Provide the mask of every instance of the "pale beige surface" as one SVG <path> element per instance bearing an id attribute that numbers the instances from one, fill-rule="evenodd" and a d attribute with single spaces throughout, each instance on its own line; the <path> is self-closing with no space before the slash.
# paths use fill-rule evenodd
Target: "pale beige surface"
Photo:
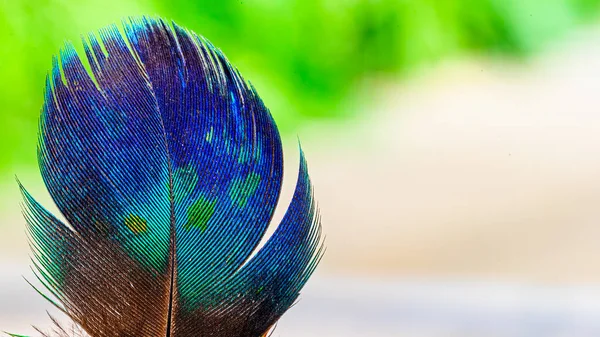
<path id="1" fill-rule="evenodd" d="M 494 287 L 481 287 L 474 303 L 462 304 L 456 294 L 471 292 L 472 287 L 445 288 L 448 279 L 541 284 L 553 283 L 573 286 L 600 281 L 600 69 L 600 41 L 600 33 L 592 32 L 525 65 L 487 61 L 451 62 L 433 68 L 401 84 L 389 80 L 368 82 L 358 100 L 363 115 L 347 125 L 319 123 L 299 131 L 322 212 L 328 249 L 315 284 L 290 320 L 282 323 L 283 336 L 321 335 L 326 336 L 555 336 L 596 336 L 600 329 L 589 317 L 598 317 L 600 309 L 584 301 L 559 310 L 574 297 L 600 302 L 599 289 L 555 288 L 531 298 L 531 306 L 518 301 L 536 292 L 529 288 L 507 292 L 516 301 L 505 303 L 500 314 L 487 298 L 506 297 Z M 43 323 L 43 303 L 23 285 L 19 276 L 26 263 L 26 247 L 15 186 L 12 175 L 0 183 L 2 191 L 0 251 L 7 272 L 14 265 L 19 274 L 6 272 L 0 279 L 3 298 L 10 293 L 10 302 L 0 302 L 0 327 L 13 328 L 23 326 L 24 322 Z M 385 298 L 362 290 L 381 287 L 368 280 L 335 296 L 331 294 L 351 276 L 369 277 L 380 274 L 397 280 L 412 276 L 437 282 L 430 288 L 418 288 L 411 303 L 404 296 Z M 47 205 L 48 200 L 35 173 L 23 172 L 22 179 Z M 565 319 L 556 335 L 535 330 L 536 324 L 549 324 Z M 391 281 L 400 293 L 412 293 L 413 285 Z M 425 300 L 429 294 L 454 294 L 447 301 Z M 297 156 L 294 139 L 286 142 L 291 157 Z M 443 307 L 466 308 L 459 318 Z M 543 299 L 556 302 L 556 311 L 545 305 Z M 471 320 L 489 322 L 474 329 Z M 516 326 L 501 333 L 494 326 Z M 290 170 L 286 182 L 293 184 L 295 174 Z M 528 313 L 532 323 L 517 320 Z M 325 315 L 332 315 L 329 323 L 320 321 Z M 424 313 L 419 318 L 408 315 L 416 311 Z M 289 183 L 283 199 L 289 199 Z M 297 159 L 292 159 L 289 166 L 296 167 Z M 574 306 L 585 310 L 570 310 Z"/>
<path id="2" fill-rule="evenodd" d="M 321 138 L 304 144 L 328 235 L 329 251 L 324 263 L 327 269 L 347 272 L 407 275 L 467 275 L 479 278 L 572 282 L 600 281 L 600 78 L 600 38 L 596 34 L 566 46 L 560 46 L 548 56 L 534 60 L 528 65 L 501 64 L 486 62 L 457 63 L 441 66 L 403 85 L 388 85 L 375 102 L 354 128 L 320 127 Z"/>

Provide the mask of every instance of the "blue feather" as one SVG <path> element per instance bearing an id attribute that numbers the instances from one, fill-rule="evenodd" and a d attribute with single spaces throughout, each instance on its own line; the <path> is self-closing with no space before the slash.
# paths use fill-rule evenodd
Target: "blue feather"
<path id="1" fill-rule="evenodd" d="M 303 152 L 296 189 L 290 206 L 275 232 L 261 249 L 253 255 L 266 231 L 278 201 L 282 183 L 283 157 L 280 137 L 273 119 L 254 89 L 228 61 L 222 53 L 203 38 L 174 24 L 169 26 L 163 20 L 144 17 L 128 19 L 123 25 L 124 34 L 114 25 L 84 39 L 84 48 L 91 71 L 87 70 L 70 43 L 60 53 L 47 80 L 45 102 L 40 120 L 39 163 L 43 179 L 52 197 L 68 224 L 63 223 L 47 211 L 22 187 L 26 217 L 33 250 L 34 269 L 59 306 L 91 336 L 263 336 L 294 302 L 322 256 L 321 227 Z"/>

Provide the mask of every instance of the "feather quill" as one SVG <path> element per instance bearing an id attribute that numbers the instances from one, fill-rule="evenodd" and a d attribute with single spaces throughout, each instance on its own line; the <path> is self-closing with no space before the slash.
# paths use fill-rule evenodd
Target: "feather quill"
<path id="1" fill-rule="evenodd" d="M 63 223 L 51 214 L 21 186 L 31 246 L 33 269 L 54 303 L 91 337 L 163 336 L 262 337 L 293 304 L 323 254 L 320 221 L 302 149 L 297 185 L 291 202 L 279 226 L 261 249 L 257 248 L 266 231 L 278 201 L 282 183 L 283 163 L 281 140 L 272 117 L 257 94 L 219 50 L 203 38 L 175 24 L 170 25 L 159 19 L 143 17 L 125 20 L 122 31 L 113 25 L 88 36 L 82 43 L 92 72 L 88 72 L 70 43 L 62 49 L 48 77 L 40 125 L 38 155 L 41 174 L 49 192 L 67 222 Z M 68 335 L 61 327 L 57 335 Z"/>

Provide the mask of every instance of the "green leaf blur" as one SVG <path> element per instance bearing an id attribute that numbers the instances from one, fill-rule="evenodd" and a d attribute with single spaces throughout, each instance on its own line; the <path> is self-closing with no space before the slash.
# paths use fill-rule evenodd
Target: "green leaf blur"
<path id="1" fill-rule="evenodd" d="M 508 57 L 526 57 L 577 25 L 597 19 L 600 0 L 459 0 L 451 1 L 429 0 L 239 0 L 235 1 L 143 0 L 136 1 L 104 0 L 77 1 L 73 0 L 3 0 L 0 4 L 0 72 L 1 76 L 0 89 L 0 172 L 12 171 L 18 165 L 34 165 L 36 161 L 37 120 L 42 102 L 45 76 L 51 65 L 51 60 L 66 39 L 78 43 L 79 35 L 119 21 L 125 16 L 147 14 L 168 18 L 206 37 L 223 50 L 228 57 L 256 87 L 271 110 L 284 133 L 290 133 L 308 119 L 349 117 L 355 112 L 343 107 L 343 102 L 352 95 L 361 80 L 371 77 L 397 77 L 442 59 L 472 53 Z"/>

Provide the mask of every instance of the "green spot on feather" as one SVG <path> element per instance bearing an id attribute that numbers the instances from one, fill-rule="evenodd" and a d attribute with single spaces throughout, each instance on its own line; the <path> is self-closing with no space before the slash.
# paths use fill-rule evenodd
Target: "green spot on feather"
<path id="1" fill-rule="evenodd" d="M 201 197 L 189 207 L 187 211 L 187 221 L 184 227 L 187 231 L 193 228 L 197 228 L 204 232 L 207 228 L 208 222 L 214 213 L 216 204 L 216 201 L 210 201 L 203 197 Z"/>
<path id="2" fill-rule="evenodd" d="M 250 173 L 244 180 L 238 179 L 234 180 L 229 190 L 229 194 L 232 201 L 237 201 L 237 205 L 240 207 L 245 207 L 247 203 L 249 197 L 253 195 L 258 187 L 261 179 L 260 175 L 254 173 Z"/>
<path id="3" fill-rule="evenodd" d="M 125 220 L 125 225 L 135 234 L 140 234 L 145 232 L 148 230 L 147 221 L 141 217 L 137 215 L 133 214 L 129 214 Z"/>
<path id="4" fill-rule="evenodd" d="M 247 163 L 250 159 L 250 150 L 249 152 L 247 148 L 242 147 L 239 152 L 238 159 L 238 163 L 243 164 Z"/>

